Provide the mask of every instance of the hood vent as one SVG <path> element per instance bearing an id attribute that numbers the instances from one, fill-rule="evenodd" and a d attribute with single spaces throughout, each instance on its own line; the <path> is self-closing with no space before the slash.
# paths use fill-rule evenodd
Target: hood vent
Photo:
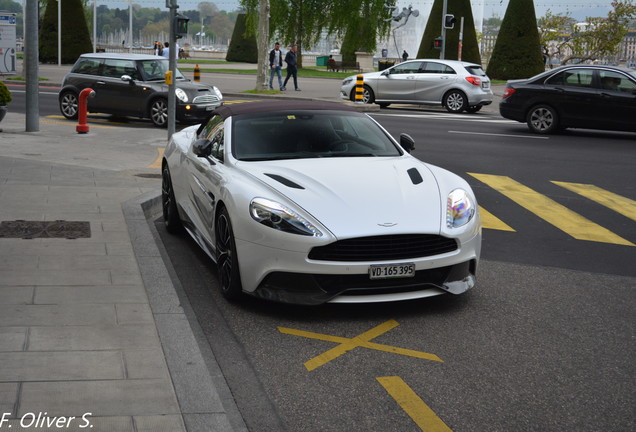
<path id="1" fill-rule="evenodd" d="M 286 178 L 279 175 L 273 174 L 265 173 L 265 175 L 279 182 L 284 185 L 292 188 L 301 189 L 305 189 L 305 188 L 290 180 Z"/>
<path id="2" fill-rule="evenodd" d="M 419 184 L 423 182 L 423 178 L 419 172 L 416 168 L 412 168 L 408 170 L 407 171 L 407 172 L 413 184 L 415 185 Z"/>

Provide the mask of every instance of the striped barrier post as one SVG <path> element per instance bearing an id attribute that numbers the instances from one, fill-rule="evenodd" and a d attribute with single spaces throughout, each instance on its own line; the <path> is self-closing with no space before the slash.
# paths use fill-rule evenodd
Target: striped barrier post
<path id="1" fill-rule="evenodd" d="M 364 102 L 363 98 L 363 94 L 364 88 L 363 90 L 364 79 L 363 75 L 357 75 L 356 79 L 355 96 L 355 103 L 363 104 Z"/>
<path id="2" fill-rule="evenodd" d="M 196 64 L 194 70 L 194 81 L 196 82 L 200 82 L 201 79 L 200 74 L 200 70 L 198 64 Z"/>

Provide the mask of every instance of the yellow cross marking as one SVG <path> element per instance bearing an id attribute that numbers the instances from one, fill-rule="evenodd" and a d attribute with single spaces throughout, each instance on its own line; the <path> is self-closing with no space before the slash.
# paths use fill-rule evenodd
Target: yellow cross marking
<path id="1" fill-rule="evenodd" d="M 389 377 L 376 377 L 378 381 L 385 389 L 396 401 L 401 408 L 406 412 L 422 431 L 433 432 L 451 432 L 451 430 L 419 396 L 399 377 L 395 376 Z"/>
<path id="2" fill-rule="evenodd" d="M 339 344 L 339 345 L 304 363 L 307 370 L 311 371 L 358 347 L 366 348 L 434 361 L 443 362 L 439 357 L 433 354 L 370 342 L 373 339 L 400 325 L 394 320 L 390 320 L 370 330 L 352 338 L 347 338 L 322 334 L 311 332 L 280 327 L 277 329 L 282 333 L 331 342 Z"/>
<path id="3" fill-rule="evenodd" d="M 482 223 L 482 227 L 485 229 L 491 229 L 507 231 L 515 232 L 516 231 L 504 222 L 482 207 L 480 205 L 479 207 Z"/>
<path id="4" fill-rule="evenodd" d="M 636 201 L 630 199 L 605 190 L 593 185 L 553 181 L 551 182 L 585 197 L 611 209 L 631 219 L 636 221 Z"/>

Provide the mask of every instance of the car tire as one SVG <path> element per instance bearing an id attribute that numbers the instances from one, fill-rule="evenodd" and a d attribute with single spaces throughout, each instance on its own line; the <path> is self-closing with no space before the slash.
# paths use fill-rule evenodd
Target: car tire
<path id="1" fill-rule="evenodd" d="M 152 101 L 150 106 L 149 113 L 150 118 L 152 122 L 155 126 L 162 127 L 166 127 L 168 119 L 168 103 L 166 99 L 162 98 L 157 98 Z"/>
<path id="2" fill-rule="evenodd" d="M 559 118 L 555 109 L 547 105 L 536 105 L 529 110 L 526 119 L 528 127 L 532 132 L 540 134 L 548 134 L 553 133 L 559 130 Z"/>
<path id="3" fill-rule="evenodd" d="M 448 112 L 453 113 L 460 113 L 467 108 L 467 99 L 464 93 L 458 90 L 452 90 L 444 95 L 443 103 Z"/>
<path id="4" fill-rule="evenodd" d="M 179 216 L 169 169 L 167 165 L 165 165 L 162 171 L 162 204 L 164 224 L 167 231 L 172 234 L 177 234 L 182 232 L 183 226 Z"/>
<path id="5" fill-rule="evenodd" d="M 474 106 L 470 106 L 465 109 L 466 112 L 469 113 L 475 113 L 481 110 L 482 106 L 483 105 L 476 105 Z"/>
<path id="6" fill-rule="evenodd" d="M 365 85 L 363 87 L 363 103 L 368 104 L 373 104 L 375 101 L 375 96 L 373 91 L 369 86 Z M 355 85 L 351 93 L 350 98 L 353 103 L 357 100 L 355 98 L 356 94 Z"/>
<path id="7" fill-rule="evenodd" d="M 215 226 L 216 250 L 218 274 L 221 292 L 224 297 L 229 300 L 238 300 L 242 295 L 242 287 L 239 270 L 239 266 L 232 226 L 229 215 L 226 208 L 222 208 L 217 218 Z"/>
<path id="8" fill-rule="evenodd" d="M 71 120 L 76 120 L 78 117 L 79 105 L 78 96 L 75 92 L 71 91 L 66 91 L 60 95 L 59 104 L 60 110 L 64 117 Z"/>

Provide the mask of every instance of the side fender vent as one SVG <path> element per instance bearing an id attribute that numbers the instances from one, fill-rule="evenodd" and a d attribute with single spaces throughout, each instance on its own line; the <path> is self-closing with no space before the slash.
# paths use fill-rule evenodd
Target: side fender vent
<path id="1" fill-rule="evenodd" d="M 290 180 L 286 178 L 279 175 L 273 174 L 265 173 L 267 176 L 279 182 L 284 185 L 292 188 L 301 189 L 305 189 L 305 188 Z"/>
<path id="2" fill-rule="evenodd" d="M 415 185 L 419 184 L 423 182 L 423 178 L 419 172 L 416 168 L 410 168 L 412 169 L 407 170 L 407 172 L 410 178 L 414 185 Z"/>

